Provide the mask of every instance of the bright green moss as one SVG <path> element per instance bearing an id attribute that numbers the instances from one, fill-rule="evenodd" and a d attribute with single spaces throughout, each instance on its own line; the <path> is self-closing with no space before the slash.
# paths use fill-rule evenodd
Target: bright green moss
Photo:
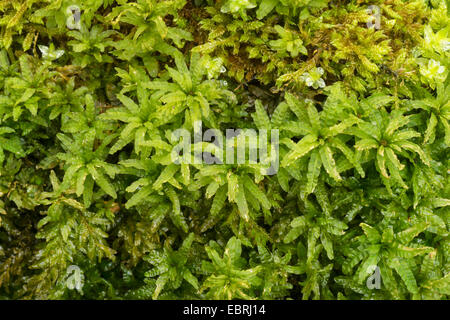
<path id="1" fill-rule="evenodd" d="M 105 1 L 87 0 L 0 0 L 0 299 L 444 299 L 450 297 L 450 211 L 449 156 L 450 150 L 449 9 L 444 1 L 217 0 L 109 0 Z M 179 128 L 195 134 L 200 120 L 205 129 L 279 130 L 279 166 L 274 175 L 265 175 L 265 163 L 222 164 L 173 163 L 171 156 L 179 141 L 171 136 Z M 365 282 L 378 270 L 382 281 L 379 290 Z M 199 144 L 216 157 L 218 147 L 204 141 Z"/>

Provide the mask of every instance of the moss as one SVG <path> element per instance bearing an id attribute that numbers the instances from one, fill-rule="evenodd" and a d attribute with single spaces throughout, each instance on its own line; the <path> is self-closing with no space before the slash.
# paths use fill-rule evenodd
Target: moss
<path id="1" fill-rule="evenodd" d="M 445 1 L 209 0 L 69 1 L 0 1 L 0 299 L 445 299 L 449 298 L 450 257 L 448 237 L 450 194 L 448 175 L 450 137 L 449 80 L 449 15 Z M 280 157 L 270 159 L 275 172 L 271 172 L 260 151 L 257 163 L 226 163 L 217 145 L 202 139 L 202 157 L 210 163 L 173 162 L 173 151 L 185 160 L 194 150 L 179 150 L 181 141 L 171 135 L 181 131 L 192 138 L 215 130 L 224 134 L 229 129 L 251 129 L 258 134 L 268 133 L 268 150 Z M 68 10 L 69 5 L 77 5 L 81 11 L 79 29 Z M 374 290 L 372 280 L 381 276 L 381 288 Z M 374 13 L 380 12 L 380 25 L 374 24 Z"/>

